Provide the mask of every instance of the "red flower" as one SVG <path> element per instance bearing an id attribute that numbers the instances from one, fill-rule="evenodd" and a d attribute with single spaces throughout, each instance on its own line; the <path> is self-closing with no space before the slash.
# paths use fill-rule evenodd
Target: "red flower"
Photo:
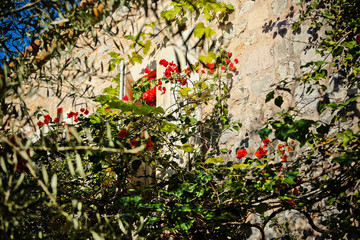
<path id="1" fill-rule="evenodd" d="M 121 99 L 124 101 L 128 101 L 129 99 L 127 95 L 126 95 Z"/>
<path id="2" fill-rule="evenodd" d="M 287 155 L 285 155 L 281 158 L 283 162 L 286 162 L 287 160 Z"/>
<path id="3" fill-rule="evenodd" d="M 232 53 L 228 52 L 227 55 L 229 57 L 233 56 L 232 55 Z"/>
<path id="4" fill-rule="evenodd" d="M 153 149 L 154 148 L 154 144 L 151 140 L 150 138 L 149 138 L 146 145 L 145 144 L 145 148 L 149 151 Z"/>
<path id="5" fill-rule="evenodd" d="M 67 113 L 67 118 L 72 118 L 74 116 L 74 112 L 71 112 Z"/>
<path id="6" fill-rule="evenodd" d="M 290 199 L 287 201 L 287 202 L 292 205 L 295 206 L 296 204 L 296 202 Z"/>
<path id="7" fill-rule="evenodd" d="M 156 88 L 151 89 L 147 90 L 144 94 L 143 92 L 143 97 L 145 101 L 149 104 L 151 104 L 155 102 L 156 100 Z"/>
<path id="8" fill-rule="evenodd" d="M 151 72 L 151 69 L 147 68 L 145 68 L 144 72 L 147 74 Z"/>
<path id="9" fill-rule="evenodd" d="M 80 112 L 84 112 L 85 110 L 86 109 L 82 108 L 81 107 Z"/>
<path id="10" fill-rule="evenodd" d="M 263 143 L 266 145 L 268 145 L 270 142 L 271 141 L 267 138 L 263 140 Z"/>
<path id="11" fill-rule="evenodd" d="M 238 154 L 236 158 L 240 159 L 246 156 L 247 154 L 247 150 L 245 149 L 238 149 L 237 154 Z"/>
<path id="12" fill-rule="evenodd" d="M 119 137 L 123 139 L 124 138 L 127 136 L 127 130 L 123 129 L 122 128 L 118 134 Z"/>
<path id="13" fill-rule="evenodd" d="M 238 63 L 238 59 L 236 59 L 238 58 L 234 59 L 234 61 L 237 65 Z"/>
<path id="14" fill-rule="evenodd" d="M 39 121 L 38 120 L 37 124 L 40 128 L 41 127 L 45 124 L 43 122 Z"/>
<path id="15" fill-rule="evenodd" d="M 233 63 L 230 63 L 229 68 L 230 66 L 230 69 L 234 72 L 237 70 Z"/>
<path id="16" fill-rule="evenodd" d="M 164 73 L 165 77 L 171 77 L 171 71 L 167 68 Z"/>
<path id="17" fill-rule="evenodd" d="M 229 59 L 225 59 L 225 63 L 229 63 L 231 61 Z"/>
<path id="18" fill-rule="evenodd" d="M 225 66 L 221 66 L 221 70 L 225 70 L 226 69 Z"/>
<path id="19" fill-rule="evenodd" d="M 44 118 L 44 123 L 47 124 L 48 124 L 51 118 L 50 115 L 45 115 Z"/>
<path id="20" fill-rule="evenodd" d="M 60 119 L 59 118 L 55 118 L 54 121 L 55 123 L 59 123 Z"/>
<path id="21" fill-rule="evenodd" d="M 135 139 L 131 140 L 130 141 L 130 142 L 132 146 L 132 148 L 136 147 L 138 145 L 139 141 Z"/>
<path id="22" fill-rule="evenodd" d="M 259 147 L 257 152 L 255 154 L 256 157 L 260 158 L 267 154 L 268 150 L 263 151 L 265 150 L 261 147 Z"/>
<path id="23" fill-rule="evenodd" d="M 89 110 L 87 108 L 84 112 L 85 115 L 88 115 L 89 114 Z"/>
<path id="24" fill-rule="evenodd" d="M 75 115 L 74 120 L 74 122 L 78 122 L 79 121 L 77 117 Z"/>
<path id="25" fill-rule="evenodd" d="M 157 85 L 159 86 L 162 85 L 162 81 L 160 80 L 159 80 Z"/>
<path id="26" fill-rule="evenodd" d="M 213 69 L 215 65 L 212 63 L 207 63 L 207 67 L 210 69 Z"/>
<path id="27" fill-rule="evenodd" d="M 167 67 L 168 63 L 165 59 L 161 59 L 163 60 L 160 60 L 159 64 L 165 67 Z"/>
<path id="28" fill-rule="evenodd" d="M 165 94 L 166 91 L 166 87 L 163 87 L 162 90 L 162 94 Z"/>
<path id="29" fill-rule="evenodd" d="M 63 108 L 58 108 L 57 111 L 58 115 L 59 114 L 63 113 Z"/>
<path id="30" fill-rule="evenodd" d="M 279 150 L 283 148 L 283 145 L 280 145 L 279 143 L 278 148 Z"/>

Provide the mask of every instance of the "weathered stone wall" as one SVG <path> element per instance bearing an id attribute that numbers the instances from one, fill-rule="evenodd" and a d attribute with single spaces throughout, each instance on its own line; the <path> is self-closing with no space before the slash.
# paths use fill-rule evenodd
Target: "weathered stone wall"
<path id="1" fill-rule="evenodd" d="M 262 127 L 264 122 L 281 110 L 272 103 L 265 103 L 266 94 L 271 90 L 272 85 L 286 78 L 294 78 L 303 76 L 300 66 L 309 61 L 316 59 L 315 50 L 306 48 L 318 40 L 318 35 L 310 26 L 299 31 L 293 32 L 290 25 L 297 19 L 298 12 L 295 0 L 264 0 L 260 1 L 230 0 L 227 3 L 232 3 L 235 9 L 229 20 L 229 24 L 216 29 L 217 33 L 214 38 L 223 37 L 226 50 L 233 53 L 233 58 L 239 58 L 238 71 L 232 76 L 233 84 L 229 101 L 229 111 L 233 121 L 239 121 L 244 125 L 238 132 L 232 131 L 225 132 L 220 141 L 223 146 L 231 149 L 227 157 L 234 159 L 237 148 L 246 147 L 250 155 L 256 151 L 260 144 L 260 140 L 257 130 Z M 87 107 L 93 109 L 94 105 L 87 98 L 101 93 L 103 89 L 111 84 L 110 82 L 117 72 L 108 72 L 109 52 L 114 51 L 124 56 L 132 51 L 129 47 L 130 42 L 123 38 L 123 34 L 133 34 L 139 31 L 145 22 L 151 22 L 140 15 L 130 18 L 124 22 L 120 20 L 126 11 L 119 10 L 112 15 L 118 23 L 118 33 L 113 35 L 103 32 L 98 32 L 99 42 L 91 42 L 83 35 L 76 44 L 76 48 L 64 55 L 58 64 L 54 61 L 48 64 L 55 64 L 59 66 L 47 74 L 56 74 L 66 62 L 70 63 L 64 74 L 64 85 L 58 94 L 48 86 L 39 86 L 36 94 L 31 98 L 27 100 L 29 108 L 33 110 L 38 106 L 44 106 L 53 116 L 59 104 L 66 111 L 73 110 L 77 111 L 82 107 Z M 292 87 L 292 94 L 283 95 L 285 101 L 282 108 L 287 109 L 292 106 L 300 107 L 304 118 L 317 119 L 325 116 L 320 116 L 317 109 L 323 93 L 315 91 L 308 95 L 303 95 L 305 87 L 295 82 Z M 291 214 L 287 213 L 282 213 L 279 218 L 292 224 L 294 228 L 299 229 L 299 238 L 313 233 L 310 227 L 300 214 L 296 212 Z M 153 60 L 167 55 L 163 49 L 161 53 L 151 56 L 140 65 L 128 66 L 128 72 L 134 80 L 143 75 L 144 68 L 153 66 Z M 330 88 L 325 92 L 335 99 L 343 96 L 336 83 L 336 79 L 330 79 Z M 76 89 L 80 93 L 88 88 L 87 92 L 81 97 L 74 98 L 70 95 L 64 99 L 66 93 Z M 279 232 L 266 230 L 266 238 L 279 237 Z M 153 51 L 161 40 L 163 35 L 153 39 Z M 257 239 L 258 235 L 254 234 L 251 239 Z M 253 218 L 254 224 L 259 219 Z"/>
<path id="2" fill-rule="evenodd" d="M 297 12 L 294 8 L 296 1 L 286 0 L 251 1 L 230 1 L 236 9 L 225 26 L 213 25 L 217 33 L 213 38 L 224 37 L 225 42 L 224 46 L 228 46 L 227 50 L 233 53 L 233 58 L 239 58 L 238 71 L 233 78 L 233 86 L 229 103 L 233 120 L 240 120 L 243 124 L 243 128 L 237 133 L 226 133 L 220 142 L 229 145 L 233 145 L 235 149 L 248 132 L 252 136 L 252 131 L 256 129 L 279 109 L 270 104 L 264 104 L 265 97 L 271 85 L 286 77 L 295 77 L 300 76 L 300 65 L 314 57 L 314 51 L 303 52 L 311 36 L 305 30 L 294 34 L 291 29 L 291 23 L 296 17 Z M 38 86 L 35 96 L 27 100 L 29 108 L 33 110 L 38 106 L 45 106 L 51 113 L 55 114 L 58 105 L 63 106 L 65 111 L 78 109 L 85 106 L 94 107 L 86 97 L 91 97 L 101 93 L 104 88 L 110 85 L 111 79 L 116 75 L 117 71 L 107 72 L 110 58 L 108 53 L 112 51 L 118 52 L 124 57 L 132 51 L 129 47 L 130 42 L 122 37 L 126 34 L 134 34 L 140 31 L 144 24 L 152 21 L 139 14 L 128 17 L 123 21 L 123 17 L 127 12 L 123 10 L 119 10 L 113 14 L 113 20 L 118 21 L 117 29 L 112 28 L 113 35 L 100 30 L 96 33 L 99 37 L 97 42 L 90 40 L 89 36 L 82 36 L 77 42 L 72 49 L 67 50 L 60 60 L 54 60 L 50 63 L 52 68 L 51 72 L 44 71 L 45 75 L 49 76 L 53 75 L 54 82 L 59 81 L 56 77 L 59 71 L 63 72 L 61 90 L 50 84 Z M 157 57 L 156 53 L 140 65 L 128 66 L 129 72 L 135 80 L 142 75 L 145 67 L 150 66 Z M 287 99 L 285 108 L 296 103 L 296 96 L 285 96 Z M 164 36 L 159 36 L 153 40 L 153 51 Z M 82 96 L 75 98 L 66 94 L 75 90 Z M 166 7 L 166 2 L 160 9 Z M 249 144 L 250 150 L 254 144 Z M 296 94 L 301 95 L 300 89 Z M 88 90 L 82 94 L 86 88 Z M 308 115 L 314 117 L 312 113 Z M 173 54 L 170 50 L 169 55 Z M 62 69 L 67 64 L 66 68 Z"/>

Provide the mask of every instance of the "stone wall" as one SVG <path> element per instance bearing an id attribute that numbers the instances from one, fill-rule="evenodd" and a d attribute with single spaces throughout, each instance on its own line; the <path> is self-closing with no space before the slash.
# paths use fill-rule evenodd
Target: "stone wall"
<path id="1" fill-rule="evenodd" d="M 228 0 L 235 7 L 235 11 L 230 17 L 229 24 L 216 29 L 217 33 L 213 38 L 224 38 L 224 46 L 228 46 L 226 50 L 233 53 L 233 57 L 239 59 L 238 70 L 232 77 L 233 83 L 231 91 L 231 96 L 228 102 L 231 121 L 239 121 L 244 125 L 238 132 L 230 131 L 224 133 L 220 141 L 223 146 L 229 148 L 228 158 L 234 159 L 237 148 L 246 147 L 250 156 L 254 154 L 261 142 L 257 130 L 262 127 L 264 122 L 281 110 L 272 103 L 265 103 L 265 98 L 273 85 L 286 78 L 303 77 L 303 71 L 299 67 L 309 61 L 318 59 L 314 49 L 308 48 L 309 44 L 315 44 L 319 39 L 318 33 L 309 26 L 295 32 L 291 29 L 292 23 L 297 19 L 298 11 L 295 0 L 264 0 L 260 1 Z M 130 42 L 122 37 L 126 33 L 135 33 L 139 31 L 145 22 L 145 18 L 138 15 L 124 22 L 120 20 L 127 11 L 119 10 L 112 15 L 118 23 L 118 33 L 113 35 L 99 31 L 99 42 L 91 42 L 86 36 L 82 36 L 71 51 L 64 54 L 60 62 L 49 63 L 59 66 L 47 74 L 56 73 L 66 61 L 70 63 L 64 74 L 64 87 L 59 95 L 48 86 L 39 86 L 37 93 L 31 98 L 27 100 L 29 108 L 33 110 L 41 104 L 54 115 L 58 106 L 64 107 L 64 111 L 77 110 L 84 106 L 94 110 L 94 105 L 86 97 L 91 97 L 101 93 L 103 89 L 111 84 L 111 80 L 117 72 L 108 72 L 109 52 L 113 51 L 125 56 L 132 51 L 129 47 Z M 331 95 L 334 99 L 343 97 L 341 90 L 336 83 L 336 79 L 330 79 L 330 88 L 325 92 L 319 92 L 315 91 L 308 95 L 304 95 L 304 88 L 308 87 L 295 82 L 292 86 L 292 94 L 283 94 L 285 101 L 282 107 L 284 109 L 294 106 L 300 107 L 304 118 L 317 119 L 325 116 L 320 116 L 317 109 L 324 93 Z M 145 67 L 151 67 L 154 60 L 161 58 L 167 54 L 163 50 L 144 60 L 143 64 L 128 67 L 128 73 L 134 80 L 143 75 Z M 289 222 L 289 218 L 296 219 L 291 222 L 302 229 L 298 236 L 313 234 L 306 221 L 296 212 L 292 214 L 284 213 L 279 218 Z M 74 98 L 70 96 L 65 97 L 67 92 L 77 89 L 80 94 L 88 88 L 83 96 Z M 163 36 L 160 36 L 153 40 L 153 48 L 150 52 L 156 49 Z M 266 237 L 279 237 L 279 233 L 268 230 Z M 257 239 L 256 233 L 251 238 Z M 253 222 L 259 221 L 255 217 Z"/>

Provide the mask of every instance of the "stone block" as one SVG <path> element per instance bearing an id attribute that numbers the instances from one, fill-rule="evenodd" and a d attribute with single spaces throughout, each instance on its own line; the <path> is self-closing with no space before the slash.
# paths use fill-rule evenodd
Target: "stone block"
<path id="1" fill-rule="evenodd" d="M 264 93 L 268 90 L 269 90 L 271 84 L 273 83 L 271 75 L 266 75 L 266 76 L 253 80 L 251 84 L 252 84 L 252 94 L 255 96 L 259 96 L 264 95 Z"/>
<path id="2" fill-rule="evenodd" d="M 254 76 L 260 72 L 272 66 L 274 62 L 273 49 L 271 46 L 262 46 L 258 47 L 254 47 L 254 49 L 250 53 L 247 59 L 245 69 L 245 73 L 250 76 Z"/>
<path id="3" fill-rule="evenodd" d="M 259 7 L 251 11 L 248 16 L 248 29 L 251 30 L 258 29 L 256 30 L 261 31 L 262 28 L 268 19 L 269 14 L 268 11 L 267 6 L 268 5 L 264 4 Z"/>
<path id="4" fill-rule="evenodd" d="M 253 8 L 255 2 L 253 1 L 247 1 L 243 3 L 241 7 L 241 9 L 239 14 L 240 16 L 245 13 L 249 11 Z"/>
<path id="5" fill-rule="evenodd" d="M 275 0 L 271 5 L 272 10 L 272 14 L 275 16 L 278 16 L 286 9 L 287 5 L 287 0 Z"/>
<path id="6" fill-rule="evenodd" d="M 285 59 L 289 57 L 290 57 L 291 52 L 288 40 L 281 38 L 277 38 L 276 45 L 275 43 L 276 48 L 276 52 L 278 61 L 280 62 L 280 61 Z"/>

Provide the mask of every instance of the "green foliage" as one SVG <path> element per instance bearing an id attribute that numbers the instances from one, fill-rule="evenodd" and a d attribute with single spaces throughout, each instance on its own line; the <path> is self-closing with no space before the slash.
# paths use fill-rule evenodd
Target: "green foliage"
<path id="1" fill-rule="evenodd" d="M 280 211 L 293 210 L 304 215 L 314 230 L 326 238 L 338 239 L 358 237 L 360 156 L 359 140 L 360 132 L 356 125 L 356 105 L 359 95 L 353 88 L 359 84 L 359 43 L 355 40 L 359 34 L 358 1 L 302 1 L 301 19 L 293 26 L 301 27 L 303 21 L 310 20 L 315 27 L 328 29 L 326 37 L 316 49 L 323 59 L 303 65 L 307 71 L 301 79 L 284 79 L 268 93 L 265 100 L 269 104 L 274 99 L 275 106 L 283 109 L 284 95 L 292 92 L 288 86 L 294 81 L 307 85 L 306 94 L 317 88 L 321 91 L 329 88 L 326 80 L 341 72 L 341 81 L 346 93 L 343 100 L 324 99 L 319 109 L 319 114 L 329 114 L 331 120 L 325 121 L 304 118 L 296 107 L 284 109 L 266 123 L 259 133 L 261 141 L 254 156 L 239 148 L 236 156 L 220 144 L 221 133 L 232 129 L 238 131 L 241 125 L 231 119 L 227 104 L 230 94 L 233 70 L 225 65 L 226 52 L 209 51 L 207 56 L 200 56 L 199 60 L 207 65 L 202 78 L 190 84 L 188 73 L 179 70 L 166 77 L 141 79 L 133 83 L 134 102 L 118 100 L 119 87 L 109 87 L 95 99 L 99 104 L 97 111 L 88 115 L 83 111 L 65 126 L 52 120 L 45 127 L 40 127 L 38 140 L 28 139 L 5 126 L 7 122 L 20 116 L 25 123 L 32 119 L 43 120 L 48 113 L 42 108 L 30 116 L 26 108 L 20 105 L 21 111 L 10 106 L 9 100 L 22 94 L 19 87 L 31 70 L 9 81 L 9 68 L 4 65 L 1 89 L 1 116 L 3 120 L 0 147 L 0 239 L 155 239 L 164 238 L 185 239 L 238 239 L 249 233 L 249 229 L 257 228 L 264 236 L 263 229 L 268 226 L 275 228 L 275 217 Z M 128 56 L 130 64 L 141 63 L 144 55 L 150 52 L 153 38 L 158 32 L 157 26 L 164 24 L 169 31 L 181 32 L 190 20 L 197 20 L 202 14 L 208 22 L 196 24 L 193 34 L 199 38 L 211 38 L 215 32 L 207 25 L 214 20 L 225 21 L 227 15 L 233 11 L 233 6 L 212 1 L 172 1 L 171 9 L 161 12 L 158 21 L 143 25 L 145 30 L 137 34 L 124 36 L 135 50 Z M 165 114 L 165 110 L 146 101 L 146 92 L 160 86 L 156 94 L 163 90 L 160 80 L 172 86 L 168 90 L 178 97 L 173 112 Z M 83 31 L 96 20 L 89 9 L 79 11 L 85 22 L 76 26 Z M 124 60 L 117 52 L 111 52 L 110 71 Z M 283 232 L 283 238 L 293 238 L 292 228 L 285 223 L 276 227 Z M 49 20 L 49 24 L 72 21 L 78 15 L 74 13 L 59 20 Z M 145 2 L 127 2 L 129 8 L 139 6 L 146 12 L 150 9 Z M 208 104 L 208 114 L 198 118 L 196 114 L 197 108 Z M 254 226 L 248 220 L 251 214 L 258 214 L 262 221 Z M 200 63 L 189 67 L 189 71 L 202 69 Z M 120 85 L 120 74 L 112 80 L 116 85 Z M 194 19 L 184 17 L 188 13 L 194 14 Z M 317 215 L 318 221 L 314 223 L 313 214 Z M 156 170 L 158 178 L 153 178 Z M 233 161 L 227 159 L 230 154 Z"/>

